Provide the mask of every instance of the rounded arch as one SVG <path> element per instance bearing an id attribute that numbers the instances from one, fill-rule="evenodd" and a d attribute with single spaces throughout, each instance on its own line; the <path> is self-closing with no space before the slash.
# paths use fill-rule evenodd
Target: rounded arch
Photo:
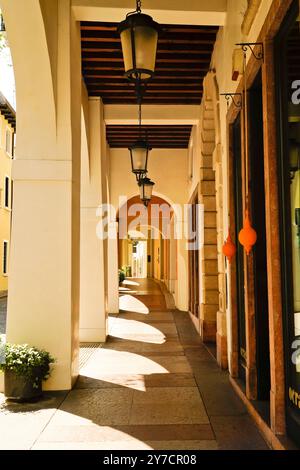
<path id="1" fill-rule="evenodd" d="M 176 216 L 176 205 L 174 210 L 167 200 L 155 195 L 154 194 L 146 210 L 141 201 L 139 196 L 136 195 L 126 199 L 115 215 L 119 224 L 119 235 L 122 239 L 126 236 L 128 229 L 137 229 L 141 226 L 149 226 L 159 229 L 157 230 L 163 234 L 164 238 L 168 238 L 170 229 L 170 225 L 174 215 Z"/>
<path id="2" fill-rule="evenodd" d="M 5 21 L 8 39 L 10 45 L 15 76 L 16 88 L 17 120 L 18 131 L 17 158 L 20 153 L 22 158 L 45 158 L 52 155 L 54 150 L 53 146 L 56 141 L 56 121 L 55 88 L 53 77 L 53 72 L 50 59 L 53 55 L 49 51 L 46 29 L 41 3 L 35 0 L 26 0 L 26 2 L 18 2 L 18 15 L 15 14 L 16 2 L 11 0 L 1 0 L 1 7 Z"/>

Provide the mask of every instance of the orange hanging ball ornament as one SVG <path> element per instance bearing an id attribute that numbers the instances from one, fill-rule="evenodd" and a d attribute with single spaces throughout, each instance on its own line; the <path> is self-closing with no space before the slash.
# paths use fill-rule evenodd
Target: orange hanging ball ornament
<path id="1" fill-rule="evenodd" d="M 239 236 L 239 241 L 244 248 L 246 252 L 247 256 L 251 253 L 252 249 L 255 244 L 257 240 L 257 234 L 255 230 L 253 228 L 251 224 L 248 211 L 246 211 L 245 216 L 243 229 L 240 231 Z"/>
<path id="2" fill-rule="evenodd" d="M 236 247 L 232 240 L 230 233 L 229 231 L 227 239 L 223 246 L 222 251 L 224 255 L 228 260 L 231 265 L 232 259 L 236 253 Z"/>

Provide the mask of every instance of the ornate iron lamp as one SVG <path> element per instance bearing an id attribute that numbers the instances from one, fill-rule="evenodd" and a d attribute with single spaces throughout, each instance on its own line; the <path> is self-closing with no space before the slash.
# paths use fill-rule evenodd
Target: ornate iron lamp
<path id="1" fill-rule="evenodd" d="M 153 187 L 156 184 L 149 179 L 150 178 L 145 177 L 140 180 L 138 184 L 140 189 L 140 197 L 146 207 L 148 206 L 150 201 L 152 197 Z"/>
<path id="2" fill-rule="evenodd" d="M 141 1 L 137 0 L 136 7 L 136 11 L 127 14 L 126 19 L 119 24 L 118 29 L 118 33 L 120 34 L 125 68 L 125 75 L 136 84 L 138 90 L 140 91 L 143 84 L 153 77 L 154 73 L 158 40 L 159 26 L 152 18 L 151 16 L 141 13 Z"/>
<path id="3" fill-rule="evenodd" d="M 139 137 L 137 141 L 131 146 L 129 148 L 131 160 L 132 171 L 135 175 L 138 182 L 139 181 L 147 175 L 148 157 L 149 153 L 152 149 L 145 138 L 145 141 L 142 137 L 142 130 L 141 125 L 142 121 L 141 112 L 141 103 L 139 103 Z"/>

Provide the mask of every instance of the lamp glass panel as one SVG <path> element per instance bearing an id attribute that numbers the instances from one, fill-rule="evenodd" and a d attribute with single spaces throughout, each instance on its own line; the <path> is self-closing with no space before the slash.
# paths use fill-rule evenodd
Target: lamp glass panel
<path id="1" fill-rule="evenodd" d="M 136 59 L 136 67 L 141 69 L 145 69 L 154 72 L 155 68 L 156 54 L 157 49 L 158 33 L 157 31 L 149 27 L 137 26 L 134 31 L 135 37 Z M 140 79 L 145 79 L 150 76 L 147 74 L 142 74 Z"/>
<path id="2" fill-rule="evenodd" d="M 145 185 L 144 188 L 144 195 L 145 199 L 149 199 L 150 200 L 152 196 L 153 185 L 151 184 L 149 185 Z"/>
<path id="3" fill-rule="evenodd" d="M 125 72 L 132 69 L 133 67 L 132 48 L 131 41 L 131 29 L 129 28 L 122 31 L 120 37 L 121 35 L 121 41 L 123 56 L 124 60 Z"/>
<path id="4" fill-rule="evenodd" d="M 136 147 L 131 150 L 132 155 L 133 167 L 133 171 L 139 171 L 143 170 L 144 171 L 146 170 L 147 156 L 148 148 Z"/>

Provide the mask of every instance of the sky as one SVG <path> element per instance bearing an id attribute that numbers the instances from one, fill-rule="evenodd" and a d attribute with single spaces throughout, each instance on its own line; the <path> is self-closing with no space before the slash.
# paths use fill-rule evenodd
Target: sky
<path id="1" fill-rule="evenodd" d="M 0 51 L 0 90 L 13 107 L 16 110 L 15 95 L 15 82 L 13 69 L 11 57 L 10 50 L 9 48 L 5 48 Z"/>

